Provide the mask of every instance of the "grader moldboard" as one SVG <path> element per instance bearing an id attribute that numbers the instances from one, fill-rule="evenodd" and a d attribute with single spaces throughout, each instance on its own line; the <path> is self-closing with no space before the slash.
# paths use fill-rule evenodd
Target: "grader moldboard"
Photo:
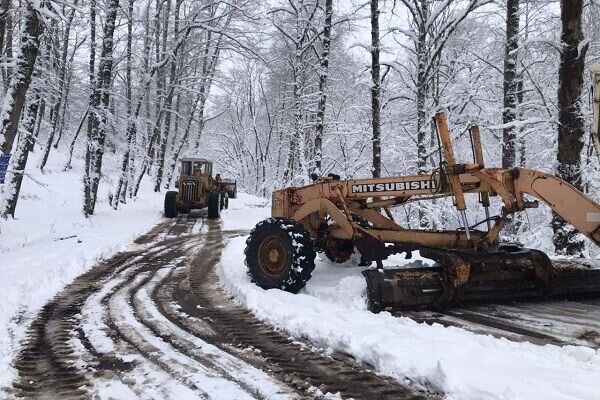
<path id="1" fill-rule="evenodd" d="M 435 119 L 444 159 L 431 175 L 404 176 L 368 179 L 340 180 L 338 176 L 314 177 L 314 184 L 302 187 L 292 187 L 274 192 L 272 196 L 272 217 L 258 223 L 249 236 L 245 252 L 248 272 L 254 282 L 264 289 L 277 288 L 296 293 L 306 284 L 315 266 L 316 251 L 322 251 L 334 262 L 348 261 L 356 248 L 367 266 L 377 261 L 377 267 L 363 270 L 366 279 L 369 309 L 373 311 L 448 307 L 460 304 L 593 295 L 600 295 L 600 269 L 590 260 L 552 261 L 543 252 L 500 242 L 499 235 L 513 214 L 539 205 L 527 195 L 547 204 L 559 215 L 595 243 L 600 245 L 600 206 L 574 187 L 554 176 L 542 172 L 520 168 L 504 169 L 485 167 L 478 126 L 472 125 L 470 129 L 474 163 L 456 163 L 445 115 L 439 112 Z M 462 223 L 462 229 L 451 231 L 434 231 L 404 228 L 395 222 L 389 209 L 412 201 L 433 199 L 452 196 Z M 383 269 L 382 260 L 395 253 L 406 253 L 408 258 L 414 250 L 435 262 L 433 267 Z M 467 219 L 465 195 L 478 195 L 486 214 L 486 219 L 470 227 Z M 491 196 L 498 196 L 504 204 L 498 216 L 488 216 Z"/>
<path id="2" fill-rule="evenodd" d="M 219 173 L 213 178 L 212 173 L 213 165 L 212 161 L 198 158 L 187 158 L 181 160 L 181 171 L 176 183 L 177 191 L 168 191 L 165 196 L 164 205 L 164 215 L 168 218 L 173 218 L 177 217 L 179 213 L 188 213 L 194 209 L 198 209 L 207 208 L 207 214 L 208 218 L 219 218 L 221 210 L 228 207 L 228 197 L 226 189 L 222 187 L 222 183 Z"/>

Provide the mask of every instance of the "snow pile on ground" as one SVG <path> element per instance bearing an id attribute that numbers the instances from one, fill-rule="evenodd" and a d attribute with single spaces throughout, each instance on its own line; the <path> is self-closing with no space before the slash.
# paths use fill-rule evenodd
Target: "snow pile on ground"
<path id="1" fill-rule="evenodd" d="M 249 230 L 253 228 L 257 222 L 270 216 L 270 200 L 238 192 L 236 199 L 229 199 L 229 209 L 222 211 L 222 230 L 244 229 Z"/>
<path id="2" fill-rule="evenodd" d="M 18 205 L 15 220 L 0 220 L 0 372 L 0 388 L 7 386 L 15 375 L 9 366 L 16 353 L 19 341 L 24 337 L 29 322 L 41 307 L 68 283 L 94 265 L 100 259 L 106 258 L 123 249 L 136 237 L 152 228 L 162 217 L 162 195 L 152 192 L 151 182 L 143 182 L 149 186 L 141 186 L 138 199 L 120 207 L 118 211 L 112 210 L 108 204 L 107 191 L 112 185 L 106 181 L 102 183 L 95 215 L 86 220 L 82 213 L 82 160 L 73 160 L 73 169 L 63 172 L 66 159 L 58 152 L 51 153 L 50 161 L 42 174 L 37 167 L 41 150 L 31 156 Z M 106 162 L 108 176 L 118 176 L 110 173 L 111 159 Z"/>
<path id="3" fill-rule="evenodd" d="M 358 268 L 335 265 L 319 258 L 312 279 L 301 293 L 296 295 L 278 290 L 262 290 L 249 281 L 244 264 L 245 237 L 234 238 L 226 247 L 218 270 L 222 283 L 239 301 L 259 318 L 296 336 L 307 338 L 319 345 L 338 351 L 349 353 L 362 362 L 372 365 L 378 371 L 402 381 L 408 380 L 429 390 L 443 392 L 451 399 L 583 399 L 597 400 L 600 396 L 600 351 L 585 347 L 548 345 L 542 346 L 479 335 L 457 328 L 415 323 L 412 319 L 392 317 L 389 313 L 373 314 L 366 310 L 366 286 Z M 244 203 L 258 204 L 260 200 L 244 198 L 230 204 L 230 215 L 237 215 L 245 209 L 244 225 L 250 220 L 250 213 L 254 213 L 256 222 L 265 216 L 264 210 L 247 208 Z M 236 220 L 223 221 L 231 230 L 236 228 Z"/>

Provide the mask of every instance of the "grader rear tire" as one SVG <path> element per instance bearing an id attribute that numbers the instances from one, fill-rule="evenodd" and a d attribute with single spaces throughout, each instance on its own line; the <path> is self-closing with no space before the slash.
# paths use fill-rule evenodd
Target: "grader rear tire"
<path id="1" fill-rule="evenodd" d="M 178 215 L 178 211 L 176 199 L 178 191 L 168 191 L 165 196 L 164 205 L 164 216 L 167 218 L 176 218 Z"/>
<path id="2" fill-rule="evenodd" d="M 326 257 L 333 263 L 345 263 L 351 259 L 355 251 L 355 247 L 352 240 L 337 239 L 330 236 L 324 243 L 323 251 Z M 359 215 L 353 214 L 352 217 L 353 221 L 363 228 L 369 228 L 371 225 L 369 221 Z M 358 266 L 366 266 L 371 264 L 369 263 L 365 263 L 361 260 Z"/>
<path id="3" fill-rule="evenodd" d="M 351 258 L 354 253 L 355 248 L 352 240 L 346 240 L 333 238 L 329 238 L 325 243 L 324 252 L 326 256 L 331 262 L 336 263 L 343 263 L 347 261 Z"/>
<path id="4" fill-rule="evenodd" d="M 220 194 L 217 192 L 213 192 L 209 193 L 207 214 L 209 219 L 218 219 L 220 216 Z"/>
<path id="5" fill-rule="evenodd" d="M 258 223 L 252 231 L 246 242 L 247 246 L 245 250 L 247 271 L 253 282 L 263 289 L 278 288 L 292 293 L 296 293 L 303 288 L 314 270 L 316 253 L 308 232 L 294 220 L 286 218 L 270 218 Z"/>

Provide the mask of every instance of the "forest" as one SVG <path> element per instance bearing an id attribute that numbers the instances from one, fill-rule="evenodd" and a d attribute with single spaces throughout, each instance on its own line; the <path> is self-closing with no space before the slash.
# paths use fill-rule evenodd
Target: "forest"
<path id="1" fill-rule="evenodd" d="M 343 178 L 430 174 L 441 156 L 432 118 L 439 110 L 447 113 L 460 159 L 472 157 L 467 128 L 474 122 L 481 126 L 486 166 L 534 168 L 555 174 L 594 197 L 599 194 L 600 142 L 592 133 L 592 77 L 589 67 L 600 62 L 600 3 L 596 0 L 343 0 L 0 0 L 0 67 L 1 71 L 0 152 L 8 169 L 0 194 L 0 211 L 5 219 L 17 217 L 20 190 L 31 169 L 46 171 L 48 160 L 61 155 L 65 160 L 62 171 L 70 171 L 74 160 L 82 160 L 81 187 L 70 188 L 72 195 L 81 199 L 81 214 L 92 216 L 99 201 L 108 201 L 114 210 L 138 197 L 140 185 L 150 183 L 155 192 L 165 192 L 177 178 L 180 158 L 197 155 L 215 160 L 218 172 L 237 181 L 240 190 L 267 198 L 274 189 L 307 184 L 312 174 L 338 173 Z M 541 249 L 573 255 L 591 252 L 583 239 L 547 208 L 529 212 L 526 219 L 513 221 L 507 229 L 510 237 Z M 425 203 L 410 203 L 394 212 L 408 225 L 440 229 L 459 224 L 449 199 Z M 476 204 L 471 208 L 474 220 L 483 211 Z M 98 199 L 100 186 L 107 188 L 108 198 Z"/>

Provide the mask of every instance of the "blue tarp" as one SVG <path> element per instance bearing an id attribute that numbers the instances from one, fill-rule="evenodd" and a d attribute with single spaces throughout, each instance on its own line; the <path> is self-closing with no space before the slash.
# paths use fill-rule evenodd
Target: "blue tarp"
<path id="1" fill-rule="evenodd" d="M 11 154 L 0 154 L 0 184 L 3 184 L 5 179 L 6 171 L 7 171 Z"/>

